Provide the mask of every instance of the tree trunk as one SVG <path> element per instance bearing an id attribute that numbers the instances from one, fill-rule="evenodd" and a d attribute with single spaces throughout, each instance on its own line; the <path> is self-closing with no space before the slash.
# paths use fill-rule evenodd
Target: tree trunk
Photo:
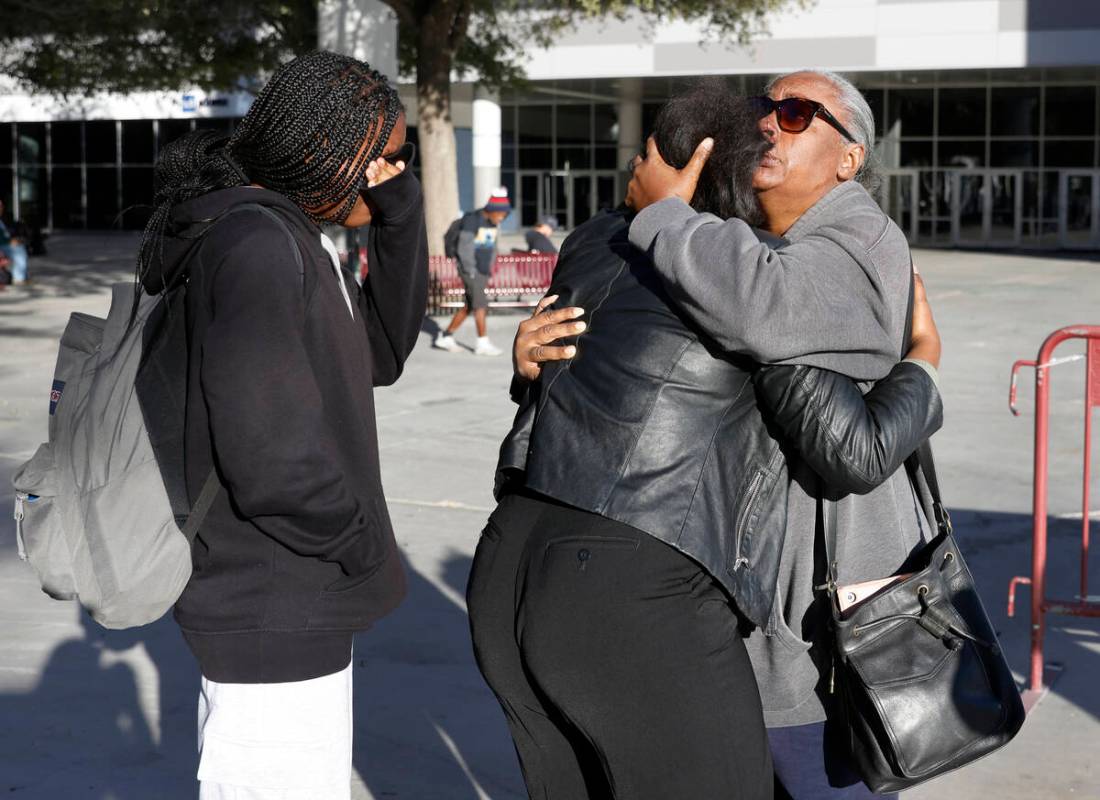
<path id="1" fill-rule="evenodd" d="M 418 135 L 429 253 L 440 256 L 443 252 L 443 237 L 448 227 L 459 212 L 456 142 L 451 112 L 450 73 L 453 60 L 452 54 L 439 43 L 447 39 L 432 35 L 432 25 L 423 25 L 419 36 L 417 61 Z"/>

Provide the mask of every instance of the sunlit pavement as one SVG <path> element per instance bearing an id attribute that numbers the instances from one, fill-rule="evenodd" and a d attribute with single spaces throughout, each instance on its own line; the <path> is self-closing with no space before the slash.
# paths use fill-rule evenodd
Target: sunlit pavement
<path id="1" fill-rule="evenodd" d="M 469 562 L 492 501 L 491 482 L 498 444 L 511 421 L 508 354 L 494 359 L 430 349 L 430 331 L 447 320 L 426 320 L 420 343 L 398 385 L 377 392 L 383 478 L 397 535 L 410 567 L 410 596 L 401 609 L 356 641 L 355 798 L 521 799 L 522 783 L 501 713 L 472 663 L 463 598 Z M 195 708 L 198 672 L 171 619 L 135 631 L 108 633 L 78 614 L 75 606 L 46 599 L 16 552 L 10 513 L 0 516 L 0 792 L 16 798 L 195 798 Z M 946 425 L 934 440 L 941 480 L 963 546 L 1013 667 L 1022 681 L 1027 668 L 1029 593 L 1022 588 L 1017 619 L 1005 618 L 1007 579 L 1030 572 L 1032 375 L 1025 372 L 1020 391 L 1021 418 L 1007 412 L 1008 369 L 1016 358 L 1033 358 L 1047 332 L 1067 324 L 1100 322 L 1100 262 L 1019 255 L 921 250 L 915 253 L 945 342 L 940 384 L 946 403 Z M 130 277 L 136 238 L 122 235 L 57 235 L 48 258 L 31 259 L 32 285 L 0 292 L 0 506 L 11 508 L 10 474 L 45 437 L 47 403 L 58 337 L 70 312 L 106 313 L 109 284 Z M 905 798 L 1080 798 L 1100 796 L 1096 746 L 1100 737 L 1100 622 L 1051 617 L 1046 657 L 1065 666 L 1015 742 L 980 763 L 906 794 Z M 1051 514 L 1080 514 L 1083 373 L 1078 362 L 1053 369 Z M 1077 593 L 1079 518 L 1052 521 L 1051 591 L 1065 597 Z M 519 315 L 498 313 L 489 320 L 495 343 L 507 347 Z M 456 338 L 473 349 L 472 322 Z"/>

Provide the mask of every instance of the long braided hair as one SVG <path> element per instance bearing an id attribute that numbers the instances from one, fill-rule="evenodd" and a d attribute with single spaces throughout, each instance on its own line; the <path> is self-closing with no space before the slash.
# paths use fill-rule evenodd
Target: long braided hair
<path id="1" fill-rule="evenodd" d="M 163 148 L 156 165 L 155 209 L 146 227 L 139 250 L 137 269 L 138 289 L 155 259 L 163 256 L 163 243 L 173 206 L 212 191 L 255 183 L 288 197 L 316 224 L 340 224 L 347 218 L 358 196 L 358 187 L 367 164 L 380 156 L 403 109 L 397 92 L 386 77 L 363 61 L 323 50 L 298 57 L 279 68 L 264 87 L 232 136 L 228 138 L 207 130 L 196 130 Z"/>

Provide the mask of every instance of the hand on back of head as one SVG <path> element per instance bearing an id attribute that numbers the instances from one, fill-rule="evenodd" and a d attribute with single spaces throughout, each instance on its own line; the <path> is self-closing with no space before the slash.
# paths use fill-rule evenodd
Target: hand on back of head
<path id="1" fill-rule="evenodd" d="M 650 137 L 647 141 L 645 158 L 636 157 L 632 169 L 632 176 L 627 188 L 626 205 L 636 211 L 640 211 L 652 204 L 675 196 L 690 204 L 694 196 L 703 168 L 713 149 L 714 141 L 708 137 L 701 141 L 691 159 L 681 170 L 666 163 L 661 156 L 654 139 Z"/>

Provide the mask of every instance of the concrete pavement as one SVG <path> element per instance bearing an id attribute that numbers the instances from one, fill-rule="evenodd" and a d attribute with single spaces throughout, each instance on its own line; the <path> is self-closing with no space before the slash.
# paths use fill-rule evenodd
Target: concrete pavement
<path id="1" fill-rule="evenodd" d="M 356 643 L 356 729 L 354 798 L 510 800 L 526 796 L 500 711 L 472 664 L 463 599 L 466 574 L 479 531 L 492 505 L 491 479 L 498 443 L 510 424 L 509 361 L 431 350 L 430 331 L 446 320 L 427 320 L 420 344 L 397 386 L 377 392 L 383 475 L 397 536 L 410 567 L 410 596 L 402 607 Z M 10 514 L 0 516 L 0 790 L 16 798 L 174 799 L 195 797 L 195 701 L 199 674 L 171 620 L 130 632 L 103 632 L 70 604 L 48 600 L 16 555 Z M 1025 613 L 1010 621 L 1003 611 L 1008 577 L 1029 572 L 1032 378 L 1026 373 L 1020 394 L 1023 417 L 1013 419 L 1006 407 L 1009 367 L 1015 358 L 1033 358 L 1045 334 L 1065 324 L 1100 322 L 1100 262 L 1018 255 L 919 250 L 916 254 L 945 341 L 941 380 L 947 422 L 935 442 L 942 484 L 963 546 L 1013 666 L 1022 681 L 1027 667 L 1027 589 L 1019 600 Z M 122 235 L 57 235 L 48 258 L 31 260 L 33 285 L 0 293 L 0 508 L 11 508 L 10 473 L 46 437 L 46 406 L 58 337 L 71 311 L 105 314 L 110 282 L 130 277 L 136 238 Z M 906 798 L 1100 798 L 1100 770 L 1094 757 L 1100 731 L 1100 623 L 1051 617 L 1047 656 L 1065 667 L 1014 743 L 980 763 L 906 794 Z M 1082 366 L 1076 362 L 1053 372 L 1052 514 L 1079 512 Z M 1074 594 L 1079 519 L 1053 522 L 1050 583 Z M 518 315 L 491 316 L 491 335 L 502 347 L 510 341 Z M 472 322 L 457 338 L 472 346 Z"/>

